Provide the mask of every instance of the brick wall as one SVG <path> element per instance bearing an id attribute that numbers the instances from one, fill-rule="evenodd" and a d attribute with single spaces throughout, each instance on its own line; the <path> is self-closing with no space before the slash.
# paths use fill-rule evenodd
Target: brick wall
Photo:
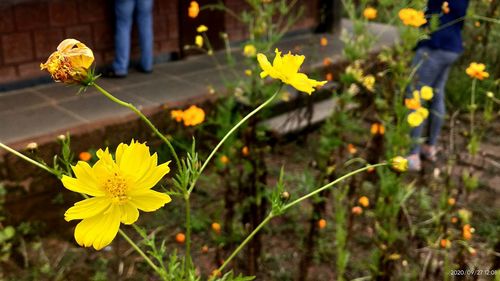
<path id="1" fill-rule="evenodd" d="M 48 77 L 40 70 L 39 65 L 54 51 L 59 42 L 66 38 L 75 38 L 85 43 L 93 50 L 98 65 L 110 64 L 114 57 L 114 27 L 113 0 L 0 0 L 0 91 L 6 85 L 23 81 L 35 80 L 41 77 Z M 154 13 L 154 30 L 155 38 L 154 47 L 156 56 L 180 51 L 179 35 L 178 2 L 187 0 L 155 0 Z M 295 25 L 294 29 L 312 28 L 316 22 L 317 0 L 299 0 L 298 6 L 301 5 L 305 8 L 304 17 Z M 232 41 L 240 41 L 246 37 L 245 27 L 230 16 L 225 16 L 225 23 L 226 29 Z M 246 7 L 244 0 L 226 0 L 227 6 L 240 14 Z M 137 41 L 137 34 L 134 30 L 133 37 L 132 58 L 137 57 L 139 52 Z"/>

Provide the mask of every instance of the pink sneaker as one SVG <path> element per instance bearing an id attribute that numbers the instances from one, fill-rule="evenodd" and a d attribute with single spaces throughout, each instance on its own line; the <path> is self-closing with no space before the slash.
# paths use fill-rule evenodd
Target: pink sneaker
<path id="1" fill-rule="evenodd" d="M 406 158 L 408 161 L 408 171 L 419 171 L 422 169 L 421 164 L 421 160 L 419 155 L 417 154 L 412 154 L 406 157 Z"/>

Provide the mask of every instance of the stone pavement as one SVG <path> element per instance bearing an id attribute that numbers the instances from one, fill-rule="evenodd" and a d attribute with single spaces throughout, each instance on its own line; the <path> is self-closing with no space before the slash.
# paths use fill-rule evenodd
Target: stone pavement
<path id="1" fill-rule="evenodd" d="M 103 126 L 111 120 L 115 122 L 126 122 L 132 118 L 129 110 L 110 101 L 92 88 L 77 96 L 77 87 L 70 87 L 57 83 L 52 83 L 8 92 L 0 92 L 0 141 L 18 148 L 32 141 L 42 142 L 49 138 L 53 140 L 57 135 L 67 133 L 76 134 L 83 129 L 87 131 Z M 224 52 L 219 52 L 213 57 L 207 56 L 190 57 L 184 60 L 155 65 L 154 72 L 148 75 L 132 71 L 126 79 L 99 79 L 98 84 L 119 98 L 138 106 L 147 113 L 160 108 L 188 105 L 194 99 L 209 95 L 208 86 L 223 88 L 225 82 L 233 80 L 234 72 L 229 71 L 228 65 L 216 67 L 213 61 L 214 58 L 224 61 Z M 308 33 L 292 36 L 282 41 L 278 47 L 285 52 L 290 51 L 307 55 L 306 66 L 307 71 L 322 69 L 322 58 L 329 56 L 334 64 L 342 61 L 342 43 L 331 35 L 312 34 Z M 374 23 L 369 26 L 370 31 L 379 36 L 379 40 L 373 47 L 374 52 L 385 46 L 391 46 L 397 38 L 397 32 L 394 27 Z M 327 36 L 329 43 L 327 47 L 319 47 L 320 36 Z M 342 24 L 347 31 L 352 30 L 352 24 L 345 19 Z M 241 50 L 235 50 L 236 61 L 241 61 Z M 236 72 L 243 72 L 243 65 L 237 64 L 235 68 Z M 221 79 L 221 74 L 225 74 L 225 79 Z"/>

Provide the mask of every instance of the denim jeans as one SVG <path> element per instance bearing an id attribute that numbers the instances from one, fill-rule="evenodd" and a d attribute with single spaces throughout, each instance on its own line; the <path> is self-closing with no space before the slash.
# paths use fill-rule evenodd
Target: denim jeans
<path id="1" fill-rule="evenodd" d="M 152 16 L 153 0 L 115 0 L 115 7 L 116 27 L 115 36 L 115 59 L 113 63 L 113 68 L 116 74 L 125 76 L 128 72 L 131 43 L 131 32 L 135 11 L 135 17 L 138 30 L 141 54 L 140 66 L 144 70 L 148 71 L 152 70 L 153 64 L 153 21 Z"/>
<path id="2" fill-rule="evenodd" d="M 433 88 L 434 92 L 434 97 L 428 102 L 429 117 L 419 126 L 412 129 L 411 134 L 414 144 L 411 150 L 410 154 L 415 154 L 420 153 L 420 145 L 418 141 L 422 136 L 423 128 L 428 124 L 428 137 L 425 142 L 430 145 L 435 145 L 439 136 L 444 119 L 445 113 L 445 87 L 452 64 L 457 60 L 460 55 L 459 53 L 437 49 L 431 49 L 426 47 L 422 47 L 417 50 L 412 63 L 412 69 L 418 67 L 415 74 L 413 88 L 409 87 L 407 94 L 411 98 L 413 90 L 419 90 L 423 86 L 429 86 Z"/>

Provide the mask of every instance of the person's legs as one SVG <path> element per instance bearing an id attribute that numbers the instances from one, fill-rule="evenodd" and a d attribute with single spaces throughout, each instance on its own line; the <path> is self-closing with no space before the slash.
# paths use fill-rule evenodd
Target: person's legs
<path id="1" fill-rule="evenodd" d="M 141 56 L 140 65 L 141 69 L 147 72 L 152 71 L 153 65 L 153 17 L 152 13 L 153 7 L 153 0 L 135 0 L 137 4 L 136 18 L 137 22 L 141 52 Z"/>
<path id="2" fill-rule="evenodd" d="M 115 59 L 113 63 L 113 68 L 114 72 L 118 75 L 126 75 L 128 72 L 131 39 L 131 29 L 133 21 L 133 13 L 135 4 L 135 0 L 115 0 L 115 15 L 116 19 L 115 34 Z"/>
<path id="3" fill-rule="evenodd" d="M 434 96 L 430 103 L 429 108 L 430 113 L 429 116 L 429 136 L 426 143 L 430 146 L 435 146 L 441 130 L 442 125 L 444 120 L 445 112 L 445 88 L 446 84 L 452 64 L 456 61 L 460 54 L 444 51 L 440 51 L 439 57 L 443 64 L 446 65 L 444 69 L 438 77 L 433 87 L 434 89 Z"/>

